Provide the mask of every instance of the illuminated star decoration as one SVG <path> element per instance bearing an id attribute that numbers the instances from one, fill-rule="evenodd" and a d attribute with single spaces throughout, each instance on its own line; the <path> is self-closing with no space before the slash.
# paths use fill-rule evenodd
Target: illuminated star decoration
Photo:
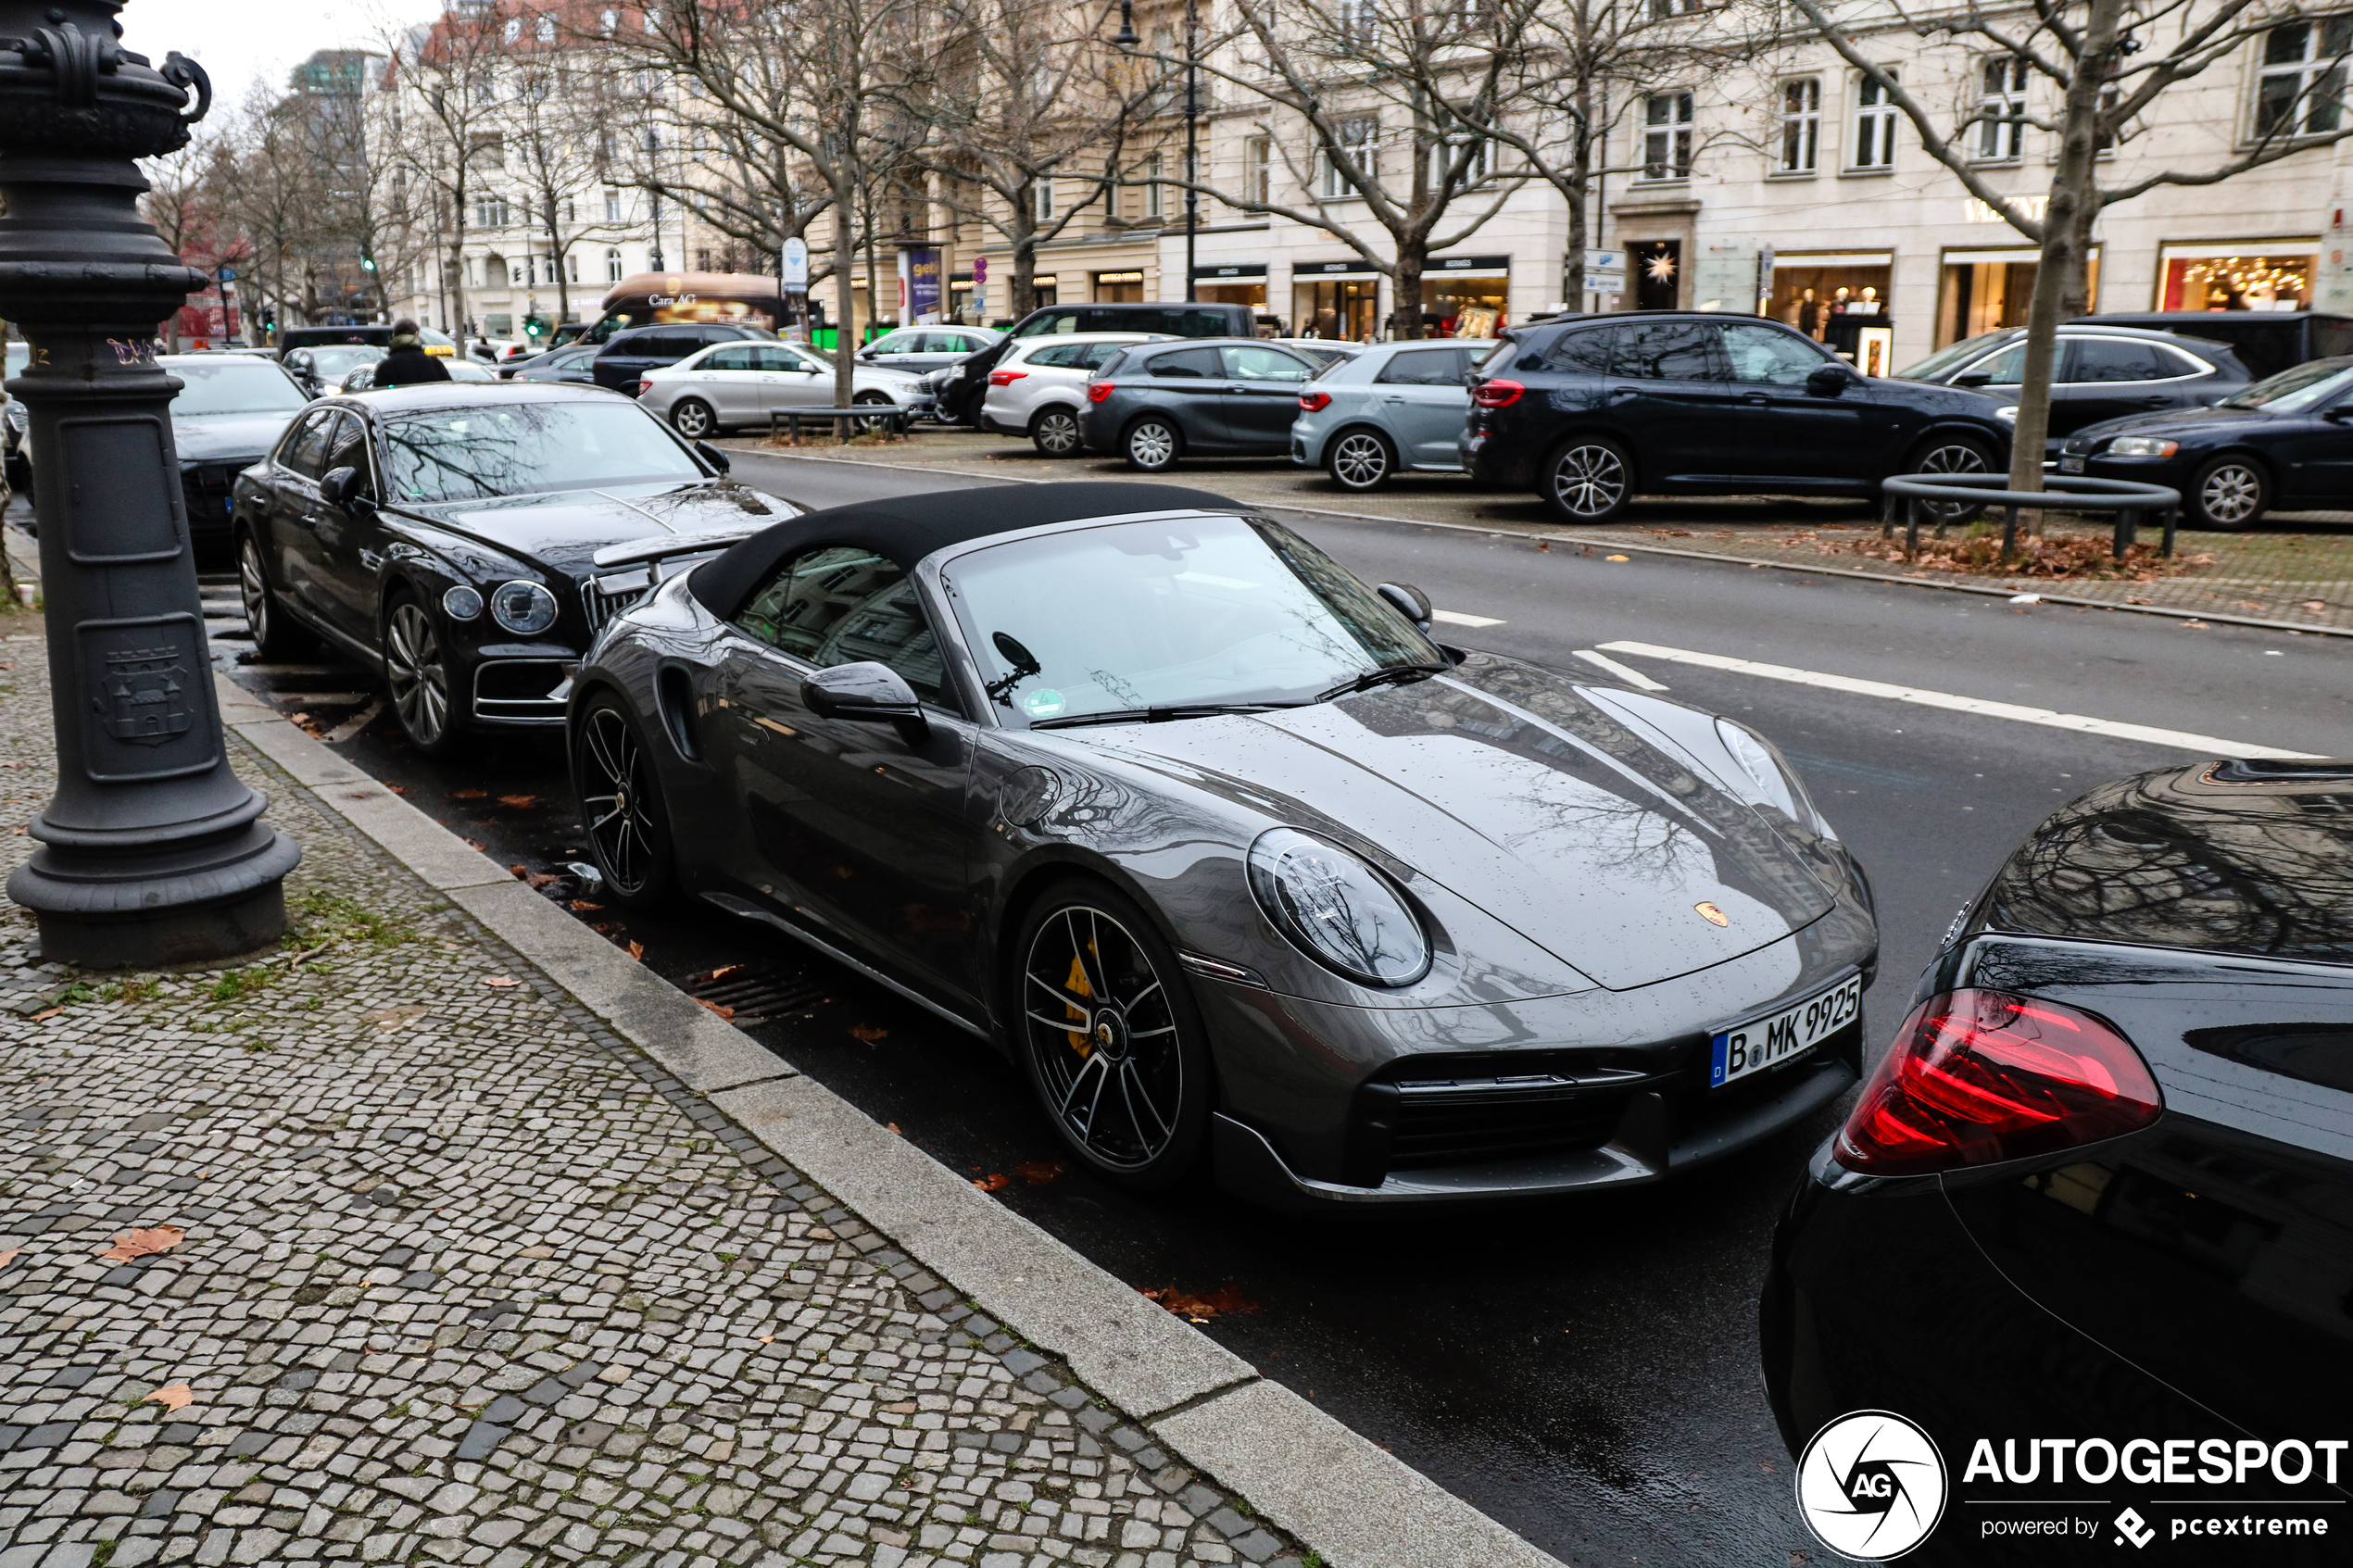
<path id="1" fill-rule="evenodd" d="M 1659 282 L 1671 281 L 1675 273 L 1676 264 L 1672 255 L 1662 252 L 1649 258 L 1645 264 L 1646 272 L 1652 281 Z"/>

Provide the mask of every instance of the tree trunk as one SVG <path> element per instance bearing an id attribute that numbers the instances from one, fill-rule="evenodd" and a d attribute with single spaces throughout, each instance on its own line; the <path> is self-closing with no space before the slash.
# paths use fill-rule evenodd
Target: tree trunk
<path id="1" fill-rule="evenodd" d="M 1395 294 L 1391 317 L 1391 337 L 1398 340 L 1414 340 L 1423 337 L 1423 274 L 1427 260 L 1427 235 L 1399 241 L 1393 281 Z"/>
<path id="2" fill-rule="evenodd" d="M 853 287 L 856 269 L 854 216 L 859 192 L 845 171 L 838 171 L 835 179 L 836 220 L 835 225 L 837 300 L 836 407 L 847 408 L 853 402 L 856 337 Z"/>
<path id="3" fill-rule="evenodd" d="M 2096 180 L 2097 122 L 2102 97 L 2115 67 L 2124 0 L 2092 0 L 2082 34 L 2082 49 L 2065 96 L 2057 159 L 2048 194 L 2038 269 L 2032 302 L 2009 476 L 2011 489 L 2042 490 L 2057 327 L 2063 320 L 2086 313 L 2091 232 L 2101 203 Z"/>
<path id="4" fill-rule="evenodd" d="M 1035 226 L 1027 222 L 1018 222 L 1009 235 L 1012 256 L 1012 273 L 1009 284 L 1010 314 L 1016 322 L 1035 308 L 1037 245 Z"/>

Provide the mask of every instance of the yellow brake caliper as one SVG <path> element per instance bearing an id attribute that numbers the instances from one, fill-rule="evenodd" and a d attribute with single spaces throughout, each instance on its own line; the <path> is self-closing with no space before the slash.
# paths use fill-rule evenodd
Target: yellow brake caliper
<path id="1" fill-rule="evenodd" d="M 1080 1028 L 1067 1032 L 1067 1038 L 1071 1047 L 1084 1059 L 1091 1052 L 1091 1038 L 1085 1026 L 1088 1019 L 1088 1011 L 1066 999 L 1065 1009 L 1079 1024 Z M 1091 998 L 1092 995 L 1080 957 L 1075 951 L 1065 989 L 1079 996 Z"/>

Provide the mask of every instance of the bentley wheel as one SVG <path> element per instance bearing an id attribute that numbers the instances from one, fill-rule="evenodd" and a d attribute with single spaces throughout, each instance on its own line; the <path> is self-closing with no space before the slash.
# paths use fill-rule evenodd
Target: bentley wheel
<path id="1" fill-rule="evenodd" d="M 1029 433 L 1035 446 L 1042 457 L 1056 458 L 1071 457 L 1078 452 L 1081 445 L 1077 415 L 1074 409 L 1055 405 L 1040 411 L 1032 422 Z"/>
<path id="2" fill-rule="evenodd" d="M 675 888 L 675 859 L 654 760 L 619 700 L 609 694 L 594 698 L 573 729 L 573 767 L 584 830 L 609 897 L 630 908 L 652 908 L 663 902 Z"/>
<path id="3" fill-rule="evenodd" d="M 1631 463 L 1624 450 L 1614 442 L 1596 436 L 1571 441 L 1558 450 L 1544 467 L 1542 495 L 1556 517 L 1572 523 L 1593 524 L 1613 521 L 1625 508 L 1631 495 Z"/>
<path id="4" fill-rule="evenodd" d="M 1973 437 L 1958 435 L 1931 438 L 1913 453 L 1908 472 L 1925 475 L 1944 474 L 1984 475 L 1991 479 L 2007 478 L 1996 474 L 1994 454 L 1990 446 Z M 1969 503 L 1930 503 L 1923 504 L 1923 514 L 1944 526 L 1965 525 L 1977 520 L 1985 511 L 1984 506 Z"/>
<path id="5" fill-rule="evenodd" d="M 2251 528 L 2260 520 L 2269 503 L 2267 474 L 2252 460 L 2237 455 L 2226 455 L 2206 463 L 2187 488 L 2187 510 L 2194 526 L 2222 532 L 2236 532 Z"/>
<path id="6" fill-rule="evenodd" d="M 717 424 L 714 410 L 700 399 L 689 397 L 679 400 L 671 409 L 671 422 L 680 435 L 689 440 L 703 439 L 714 433 Z"/>
<path id="7" fill-rule="evenodd" d="M 425 605 L 405 595 L 395 601 L 386 620 L 384 648 L 387 681 L 398 723 L 412 745 L 426 756 L 446 756 L 457 749 L 460 726 L 453 697 L 441 634 Z"/>
<path id="8" fill-rule="evenodd" d="M 1097 1171 L 1138 1190 L 1163 1190 L 1177 1183 L 1196 1162 L 1203 1147 L 1211 1094 L 1209 1066 L 1197 1011 L 1170 949 L 1129 899 L 1092 882 L 1066 884 L 1048 894 L 1026 919 L 1017 954 L 1022 1052 L 1032 1085 L 1048 1115 L 1076 1152 Z"/>
<path id="9" fill-rule="evenodd" d="M 1160 417 L 1147 417 L 1128 428 L 1123 442 L 1124 456 L 1129 468 L 1153 473 L 1172 467 L 1181 451 L 1181 437 L 1174 425 Z"/>
<path id="10" fill-rule="evenodd" d="M 1376 431 L 1361 428 L 1345 431 L 1334 441 L 1327 455 L 1327 466 L 1332 479 L 1346 491 L 1364 492 L 1379 488 L 1390 479 L 1397 461 L 1388 440 Z"/>
<path id="11" fill-rule="evenodd" d="M 256 653 L 265 660 L 281 660 L 296 655 L 303 650 L 303 635 L 286 621 L 271 584 L 259 546 L 250 533 L 241 532 L 236 542 L 240 596 Z"/>

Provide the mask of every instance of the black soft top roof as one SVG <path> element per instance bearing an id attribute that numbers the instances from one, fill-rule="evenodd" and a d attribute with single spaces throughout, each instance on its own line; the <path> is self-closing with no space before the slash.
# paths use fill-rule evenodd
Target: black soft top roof
<path id="1" fill-rule="evenodd" d="M 1006 484 L 859 502 L 801 514 L 743 540 L 692 572 L 689 586 L 695 597 L 720 619 L 731 619 L 784 559 L 810 546 L 837 545 L 869 548 L 906 568 L 944 546 L 1062 522 L 1129 514 L 1178 510 L 1244 511 L 1250 509 L 1225 496 L 1176 486 L 1114 482 L 1068 482 L 1041 485 Z"/>

